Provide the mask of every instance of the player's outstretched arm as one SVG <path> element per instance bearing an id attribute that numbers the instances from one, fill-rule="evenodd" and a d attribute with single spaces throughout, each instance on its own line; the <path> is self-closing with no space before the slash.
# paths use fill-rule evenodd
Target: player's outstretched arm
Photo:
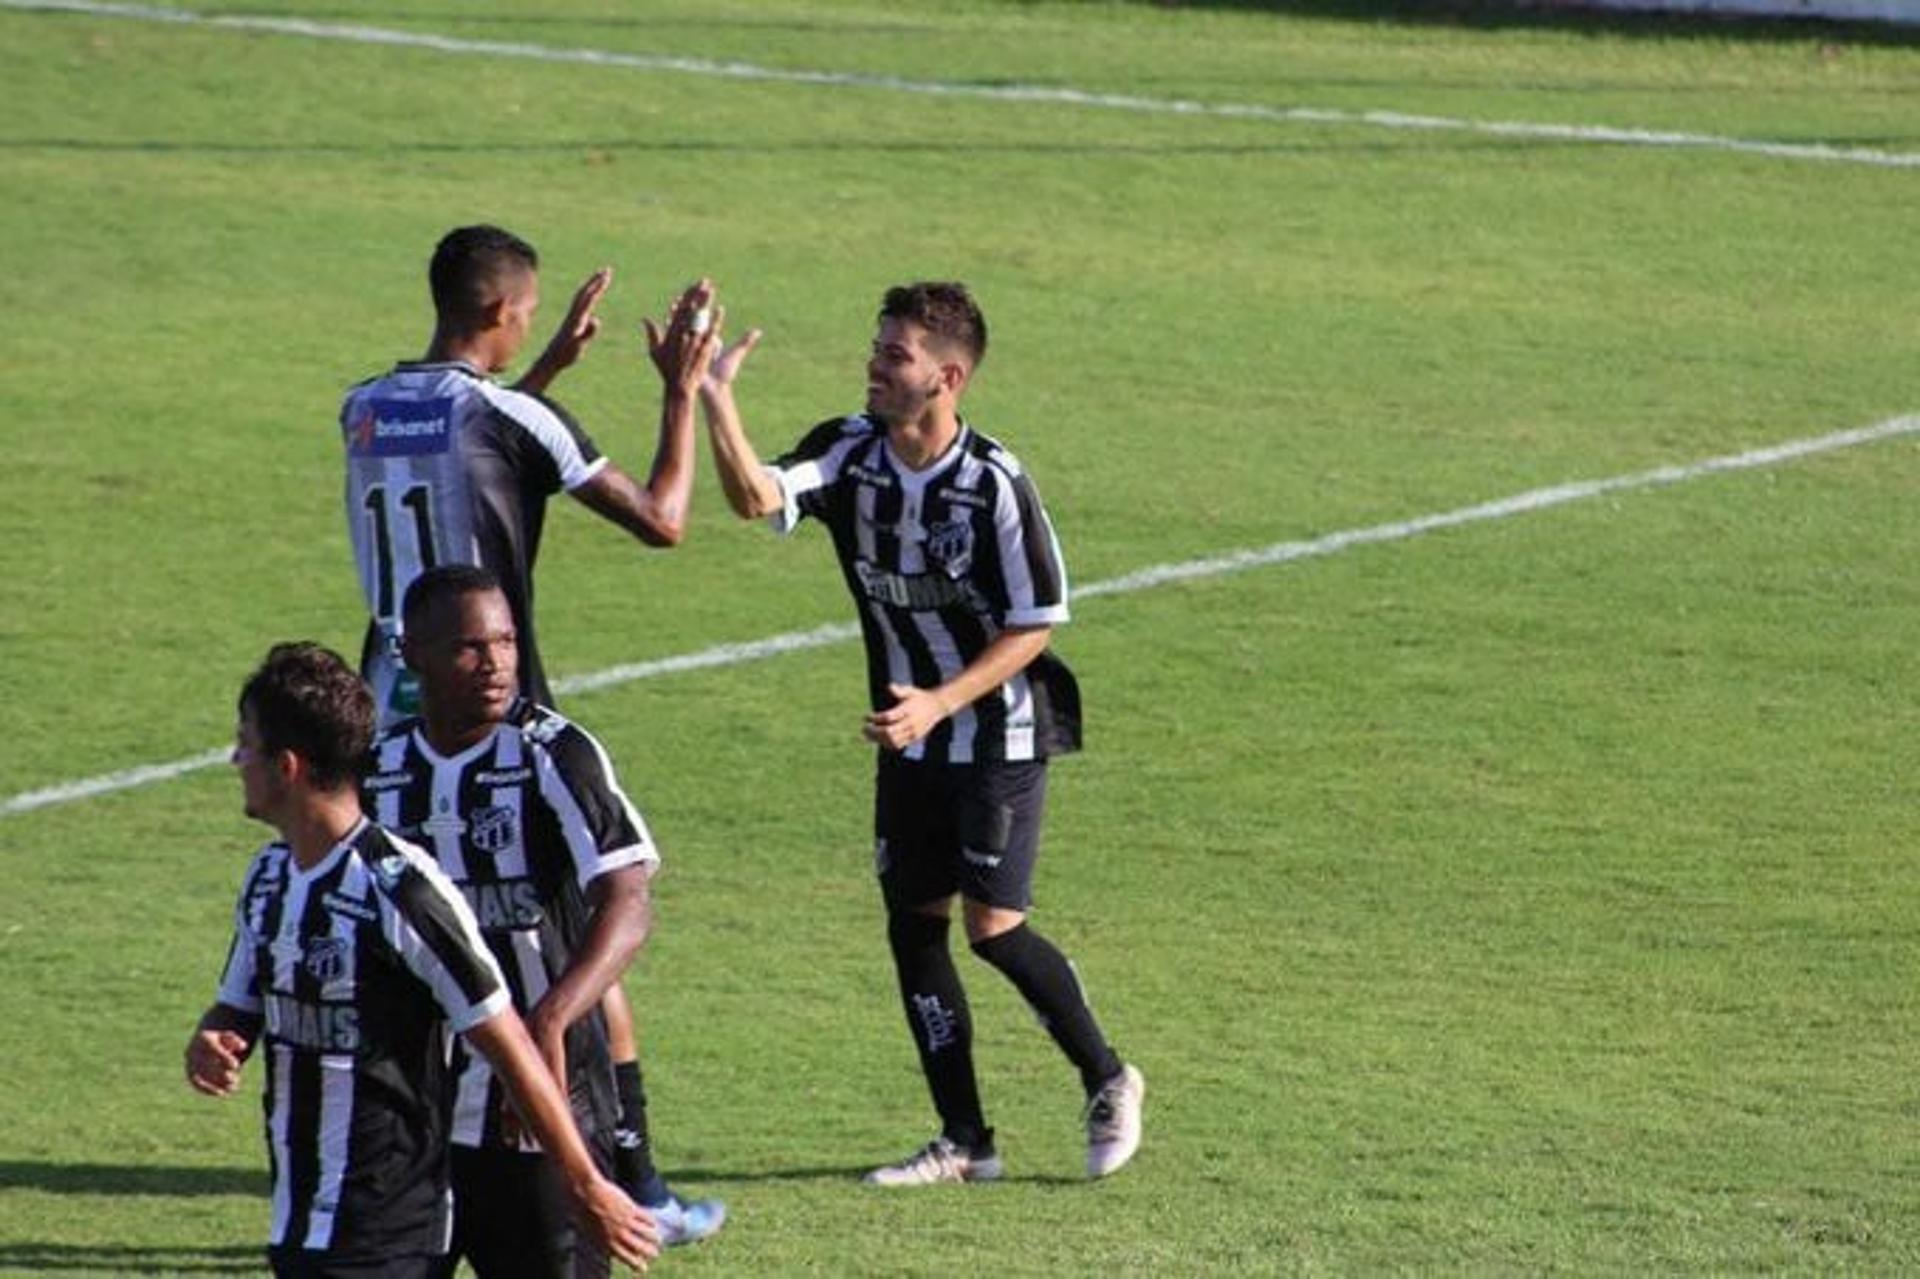
<path id="1" fill-rule="evenodd" d="M 760 518 L 780 511 L 784 504 L 778 485 L 768 476 L 746 433 L 733 393 L 734 382 L 746 360 L 761 340 L 762 332 L 754 328 L 738 342 L 722 348 L 699 387 L 718 477 L 731 509 L 743 519 Z"/>
<path id="2" fill-rule="evenodd" d="M 261 1017 L 216 1001 L 203 1015 L 185 1049 L 185 1073 L 188 1084 L 197 1091 L 209 1096 L 224 1097 L 232 1095 L 237 1088 L 243 1064 L 250 1054 L 261 1029 Z"/>
<path id="3" fill-rule="evenodd" d="M 651 547 L 673 547 L 683 541 L 690 504 L 694 467 L 694 399 L 702 377 L 719 346 L 718 327 L 711 323 L 714 288 L 705 278 L 689 287 L 671 304 L 664 326 L 649 318 L 645 324 L 650 356 L 664 381 L 660 433 L 648 478 L 644 486 L 611 462 L 572 493 L 597 514 L 617 524 Z"/>
<path id="4" fill-rule="evenodd" d="M 579 359 L 600 331 L 601 323 L 596 313 L 597 307 L 610 285 L 613 271 L 610 266 L 601 268 L 588 277 L 576 291 L 568 310 L 554 336 L 535 362 L 515 385 L 515 389 L 534 394 L 543 394 L 556 378 Z"/>
<path id="5" fill-rule="evenodd" d="M 560 1167 L 583 1227 L 593 1232 L 610 1253 L 637 1270 L 644 1270 L 659 1251 L 658 1228 L 652 1217 L 598 1171 L 573 1121 L 566 1096 L 547 1069 L 519 1016 L 508 1008 L 465 1032 L 468 1041 L 487 1058 L 495 1073 L 503 1080 L 527 1123 L 550 1158 Z"/>

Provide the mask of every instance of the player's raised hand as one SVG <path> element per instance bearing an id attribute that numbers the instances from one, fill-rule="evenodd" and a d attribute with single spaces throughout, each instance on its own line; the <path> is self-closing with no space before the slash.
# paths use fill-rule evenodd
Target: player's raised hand
<path id="1" fill-rule="evenodd" d="M 543 352 L 516 385 L 518 389 L 540 394 L 563 371 L 579 360 L 602 326 L 596 309 L 610 286 L 614 268 L 607 266 L 594 271 L 577 289 L 559 327 Z"/>
<path id="2" fill-rule="evenodd" d="M 576 361 L 602 328 L 596 308 L 610 286 L 614 268 L 605 266 L 592 273 L 576 291 L 568 310 L 548 348 L 548 353 L 559 357 L 560 366 L 565 367 Z"/>
<path id="3" fill-rule="evenodd" d="M 731 386 L 751 352 L 756 348 L 763 335 L 761 329 L 751 329 L 737 342 L 722 346 L 708 367 L 702 386 L 703 392 L 714 393 Z M 719 317 L 724 320 L 724 308 L 720 308 Z M 720 323 L 716 320 L 716 333 Z"/>
<path id="4" fill-rule="evenodd" d="M 702 278 L 682 292 L 670 305 L 664 324 L 648 317 L 644 322 L 650 356 L 663 379 L 670 385 L 690 394 L 700 386 L 719 344 L 719 323 L 725 312 L 715 307 L 716 290 L 711 280 Z"/>

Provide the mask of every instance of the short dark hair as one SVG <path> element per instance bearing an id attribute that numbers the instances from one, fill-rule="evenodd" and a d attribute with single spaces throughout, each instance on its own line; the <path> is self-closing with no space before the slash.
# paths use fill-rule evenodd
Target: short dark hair
<path id="1" fill-rule="evenodd" d="M 885 294 L 879 314 L 879 320 L 900 319 L 919 325 L 932 337 L 964 352 L 971 366 L 978 367 L 985 357 L 988 340 L 987 326 L 983 314 L 965 284 L 958 282 L 923 281 L 891 288 Z"/>
<path id="2" fill-rule="evenodd" d="M 480 319 L 488 303 L 498 297 L 505 282 L 513 275 L 538 270 L 538 253 L 529 242 L 493 224 L 480 224 L 451 230 L 438 242 L 429 266 L 429 281 L 436 312 L 443 321 L 470 327 Z"/>
<path id="3" fill-rule="evenodd" d="M 241 715 L 250 713 L 264 749 L 269 751 L 290 750 L 306 761 L 315 788 L 332 791 L 357 782 L 374 735 L 375 709 L 370 689 L 352 667 L 334 651 L 309 641 L 275 644 L 243 687 L 237 702 Z"/>
<path id="4" fill-rule="evenodd" d="M 404 633 L 424 637 L 430 620 L 444 604 L 470 594 L 503 590 L 500 580 L 491 570 L 476 565 L 455 563 L 437 566 L 424 572 L 414 579 L 405 592 L 402 605 L 402 625 Z"/>

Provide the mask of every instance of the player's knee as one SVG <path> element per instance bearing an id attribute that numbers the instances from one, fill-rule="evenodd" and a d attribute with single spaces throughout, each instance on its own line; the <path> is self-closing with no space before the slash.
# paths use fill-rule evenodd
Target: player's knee
<path id="1" fill-rule="evenodd" d="M 1025 927 L 1027 918 L 1025 911 L 983 903 L 969 899 L 965 902 L 965 924 L 968 941 L 978 954 L 982 943 Z"/>
<path id="2" fill-rule="evenodd" d="M 1017 924 L 988 935 L 972 937 L 970 947 L 974 954 L 997 969 L 1007 971 L 1016 965 L 1027 950 L 1031 933 L 1023 917 Z"/>
<path id="3" fill-rule="evenodd" d="M 945 950 L 949 929 L 949 921 L 946 917 L 924 914 L 911 910 L 898 910 L 889 912 L 887 925 L 889 944 L 896 955 L 908 955 L 936 947 Z"/>

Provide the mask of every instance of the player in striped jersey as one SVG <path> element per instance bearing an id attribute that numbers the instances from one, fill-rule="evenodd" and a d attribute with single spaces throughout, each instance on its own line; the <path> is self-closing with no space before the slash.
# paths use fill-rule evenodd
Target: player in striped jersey
<path id="1" fill-rule="evenodd" d="M 562 1094 L 510 1002 L 503 975 L 458 892 L 423 851 L 367 821 L 355 780 L 372 734 L 373 705 L 365 685 L 338 656 L 315 645 L 276 645 L 242 690 L 234 758 L 248 815 L 274 826 L 282 837 L 262 848 L 243 879 L 230 950 L 217 995 L 188 1042 L 184 1064 L 190 1086 L 216 1098 L 235 1093 L 244 1062 L 258 1046 L 266 1057 L 265 1116 L 272 1181 L 269 1259 L 275 1275 L 409 1279 L 434 1273 L 449 1238 L 447 1146 L 447 1034 L 453 1031 L 507 1080 L 527 1121 L 565 1165 L 572 1196 L 597 1238 L 640 1269 L 657 1250 L 653 1221 L 595 1168 Z"/>
<path id="2" fill-rule="evenodd" d="M 346 448 L 346 514 L 370 621 L 361 662 L 388 726 L 418 709 L 416 692 L 400 658 L 402 602 L 413 577 L 438 563 L 479 564 L 501 579 L 519 636 L 521 689 L 532 701 L 554 705 L 535 636 L 533 571 L 549 496 L 562 490 L 652 547 L 673 547 L 683 536 L 693 474 L 693 403 L 698 381 L 718 341 L 693 321 L 712 300 L 712 286 L 702 280 L 677 298 L 663 327 L 646 320 L 650 356 L 664 382 L 659 439 L 648 481 L 642 486 L 602 455 L 571 416 L 542 394 L 559 374 L 578 360 L 599 332 L 598 304 L 612 280 L 610 268 L 596 272 L 582 285 L 551 343 L 512 389 L 492 381 L 522 350 L 539 301 L 537 251 L 526 241 L 496 226 L 455 228 L 438 242 L 428 270 L 436 323 L 425 357 L 351 389 L 340 412 Z M 617 985 L 606 1003 L 621 1098 L 620 1159 L 622 1182 L 639 1195 L 655 1188 L 645 1104 L 630 1012 Z"/>
<path id="3" fill-rule="evenodd" d="M 555 337 L 516 385 L 505 388 L 492 379 L 522 351 L 539 302 L 538 254 L 528 242 L 501 228 L 483 225 L 452 230 L 438 243 L 428 271 L 437 322 L 425 356 L 351 388 L 339 413 L 346 454 L 346 517 L 369 616 L 362 664 L 386 724 L 416 710 L 399 652 L 402 598 L 413 577 L 438 563 L 476 563 L 500 576 L 521 635 L 523 692 L 544 704 L 552 702 L 535 638 L 533 575 L 549 496 L 564 491 L 649 546 L 672 547 L 683 537 L 693 475 L 693 396 L 717 339 L 695 329 L 693 318 L 713 297 L 704 280 L 675 300 L 664 328 L 647 321 L 650 353 L 665 383 L 658 442 L 648 482 L 640 484 L 600 452 L 578 422 L 543 393 L 557 376 L 579 359 L 600 330 L 597 305 L 611 283 L 611 267 L 598 270 L 580 287 Z"/>
<path id="4" fill-rule="evenodd" d="M 660 859 L 647 825 L 618 783 L 604 749 L 584 728 L 514 694 L 516 646 L 511 613 L 495 575 L 474 566 L 445 564 L 417 577 L 406 597 L 404 656 L 421 683 L 422 715 L 394 726 L 375 742 L 363 788 L 367 807 L 381 825 L 424 844 L 463 893 L 504 969 L 512 998 L 543 1053 L 568 1083 L 578 1125 L 604 1165 L 611 1166 L 618 1110 L 601 1000 L 638 951 L 650 928 L 649 880 Z M 465 1256 L 481 1276 L 605 1276 L 605 1253 L 576 1244 L 556 1166 L 520 1131 L 484 1058 L 460 1051 L 452 1133 L 455 1230 L 450 1260 Z M 691 1242 L 719 1230 L 726 1211 L 717 1201 L 682 1202 L 660 1182 L 643 1195 L 668 1244 Z"/>
<path id="5" fill-rule="evenodd" d="M 783 534 L 808 517 L 826 525 L 860 617 L 872 703 L 862 733 L 879 747 L 875 809 L 876 859 L 903 1005 L 942 1125 L 941 1135 L 905 1160 L 870 1172 L 870 1183 L 906 1185 L 994 1179 L 1002 1171 L 980 1101 L 972 1057 L 970 1012 L 947 940 L 956 895 L 972 950 L 1014 983 L 1080 1074 L 1087 1098 L 1088 1174 L 1105 1177 L 1129 1161 L 1140 1143 L 1144 1078 L 1115 1054 L 1093 1017 L 1069 960 L 1027 924 L 1049 758 L 1080 747 L 1079 693 L 1071 672 L 1047 647 L 1054 627 L 1068 618 L 1067 580 L 1054 532 L 1031 480 L 1011 453 L 962 419 L 958 404 L 986 350 L 985 319 L 963 284 L 926 282 L 887 291 L 868 365 L 865 411 L 821 423 L 771 466 L 763 467 L 743 430 L 731 385 L 759 336 L 756 331 L 715 358 L 701 391 L 719 476 L 730 505 L 743 518 L 764 517 Z"/>

